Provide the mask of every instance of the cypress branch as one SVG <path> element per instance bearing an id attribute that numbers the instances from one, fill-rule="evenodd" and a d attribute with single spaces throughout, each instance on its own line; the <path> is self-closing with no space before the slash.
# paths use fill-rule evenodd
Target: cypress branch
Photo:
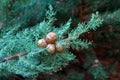
<path id="1" fill-rule="evenodd" d="M 22 56 L 24 56 L 28 54 L 26 51 L 25 53 L 21 54 L 16 54 L 12 56 L 8 57 L 6 57 L 2 60 L 0 60 L 0 63 L 5 62 L 9 60 L 12 60 Z"/>
<path id="2" fill-rule="evenodd" d="M 62 67 L 64 67 L 71 61 L 75 59 L 75 55 L 74 55 L 70 52 L 68 48 L 71 46 L 72 48 L 77 49 L 82 46 L 82 47 L 87 48 L 92 43 L 86 40 L 85 41 L 78 38 L 84 33 L 87 32 L 92 29 L 93 30 L 97 28 L 102 22 L 101 18 L 100 18 L 98 13 L 93 15 L 92 16 L 92 17 L 88 23 L 89 24 L 85 24 L 79 23 L 78 27 L 70 31 L 71 18 L 67 22 L 59 28 L 57 29 L 53 26 L 53 22 L 56 20 L 55 15 L 56 14 L 51 6 L 49 6 L 49 10 L 46 13 L 46 19 L 38 24 L 39 25 L 34 26 L 31 28 L 27 28 L 23 30 L 19 31 L 18 32 L 19 25 L 14 25 L 14 29 L 8 28 L 6 31 L 2 30 L 3 34 L 1 39 L 0 40 L 1 45 L 0 46 L 0 58 L 2 59 L 0 62 L 0 72 L 3 72 L 4 69 L 5 73 L 14 74 L 19 74 L 25 76 L 23 77 L 28 77 L 35 78 L 38 74 L 42 72 L 44 73 L 48 72 L 50 73 L 55 72 L 62 69 Z M 46 39 L 46 34 L 47 35 L 49 36 L 48 38 L 52 36 L 47 34 L 50 32 L 56 34 L 56 39 L 55 37 L 56 42 L 52 43 L 53 46 L 52 47 L 54 53 L 50 54 L 50 49 L 48 53 L 48 49 L 50 48 L 46 47 L 38 47 L 37 44 L 38 40 L 41 39 Z M 62 45 L 65 48 L 64 51 L 60 52 L 56 51 L 56 44 L 57 40 L 61 46 Z M 17 60 L 13 60 L 17 58 L 18 57 L 20 57 L 21 58 Z M 68 33 L 68 37 L 64 36 Z M 14 54 L 16 53 L 24 53 L 22 54 Z M 7 61 L 10 61 L 6 63 L 3 63 Z M 6 56 L 10 56 L 11 57 L 6 57 Z M 46 41 L 48 40 L 44 40 Z"/>

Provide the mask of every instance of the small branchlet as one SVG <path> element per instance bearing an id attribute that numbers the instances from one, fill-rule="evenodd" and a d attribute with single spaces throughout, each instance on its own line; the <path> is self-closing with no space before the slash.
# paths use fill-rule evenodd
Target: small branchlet
<path id="1" fill-rule="evenodd" d="M 8 57 L 6 57 L 2 60 L 0 60 L 0 63 L 9 61 L 10 60 L 16 59 L 16 58 L 27 55 L 29 53 L 26 52 L 22 54 L 16 54 L 12 56 Z"/>

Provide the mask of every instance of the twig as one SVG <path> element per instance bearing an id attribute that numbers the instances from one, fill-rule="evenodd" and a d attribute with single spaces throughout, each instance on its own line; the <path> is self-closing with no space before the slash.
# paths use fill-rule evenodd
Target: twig
<path id="1" fill-rule="evenodd" d="M 28 54 L 26 51 L 25 53 L 21 54 L 16 54 L 12 56 L 8 57 L 6 57 L 2 60 L 0 60 L 0 63 L 5 62 L 9 60 L 11 60 L 21 56 L 24 56 Z"/>

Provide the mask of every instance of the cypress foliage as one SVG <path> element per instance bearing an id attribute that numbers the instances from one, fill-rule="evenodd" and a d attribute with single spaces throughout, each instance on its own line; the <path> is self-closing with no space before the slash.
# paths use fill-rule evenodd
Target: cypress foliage
<path id="1" fill-rule="evenodd" d="M 90 20 L 87 24 L 79 23 L 77 27 L 76 28 L 72 30 L 70 29 L 71 19 L 70 19 L 63 25 L 59 28 L 55 28 L 53 24 L 53 23 L 56 19 L 55 16 L 56 12 L 54 12 L 52 6 L 49 6 L 49 11 L 48 9 L 46 13 L 46 17 L 43 21 L 31 28 L 27 28 L 23 30 L 19 31 L 18 30 L 20 26 L 19 24 L 14 25 L 12 31 L 11 29 L 6 31 L 7 30 L 2 29 L 1 33 L 0 46 L 0 58 L 1 60 L 4 59 L 0 64 L 0 72 L 4 74 L 0 74 L 1 78 L 2 76 L 6 76 L 12 74 L 19 74 L 25 77 L 33 78 L 37 77 L 39 73 L 50 73 L 55 72 L 62 69 L 62 67 L 64 67 L 71 61 L 75 59 L 75 55 L 74 55 L 67 49 L 70 47 L 65 45 L 68 44 L 73 48 L 76 49 L 81 46 L 87 48 L 91 43 L 92 42 L 79 40 L 80 35 L 81 35 L 84 33 L 89 31 L 90 30 L 94 30 L 102 24 L 102 20 L 99 16 L 98 12 L 94 14 L 91 15 L 91 19 Z M 55 51 L 52 55 L 47 52 L 47 46 L 46 48 L 40 47 L 37 46 L 37 42 L 38 40 L 46 37 L 46 35 L 50 32 L 55 32 L 57 36 L 57 41 L 59 41 L 61 46 L 62 46 L 65 48 L 66 48 L 63 52 L 59 52 Z M 15 55 L 16 53 L 20 53 L 19 54 L 16 59 L 10 60 L 9 59 L 4 57 L 9 57 Z M 23 52 L 27 52 L 27 55 L 21 56 Z M 68 37 L 64 35 L 68 34 Z"/>

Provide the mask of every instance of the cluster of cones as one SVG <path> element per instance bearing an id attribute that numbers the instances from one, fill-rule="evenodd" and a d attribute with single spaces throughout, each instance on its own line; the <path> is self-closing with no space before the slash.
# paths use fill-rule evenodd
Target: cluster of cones
<path id="1" fill-rule="evenodd" d="M 37 44 L 40 48 L 41 47 L 47 48 L 47 52 L 51 54 L 52 54 L 57 51 L 58 52 L 63 52 L 65 49 L 62 45 L 61 46 L 59 41 L 57 41 L 57 37 L 56 33 L 52 32 L 49 32 L 46 36 L 46 37 L 47 38 L 38 40 Z"/>

